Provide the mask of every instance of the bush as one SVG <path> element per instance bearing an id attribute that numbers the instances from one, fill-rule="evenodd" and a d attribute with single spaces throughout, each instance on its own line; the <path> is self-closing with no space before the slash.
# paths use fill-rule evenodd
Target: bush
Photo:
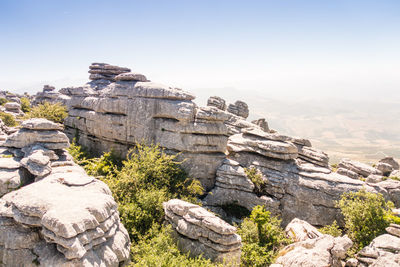
<path id="1" fill-rule="evenodd" d="M 10 114 L 4 112 L 0 112 L 0 118 L 4 123 L 6 126 L 13 127 L 17 125 L 17 121 L 16 121 L 14 116 Z"/>
<path id="2" fill-rule="evenodd" d="M 319 229 L 319 230 L 321 233 L 331 235 L 335 237 L 338 237 L 342 235 L 342 231 L 339 227 L 336 221 L 336 219 L 331 225 L 327 225 Z"/>
<path id="3" fill-rule="evenodd" d="M 31 105 L 29 99 L 25 97 L 23 97 L 19 100 L 21 100 L 21 108 L 24 113 L 26 113 L 30 111 L 31 109 Z"/>
<path id="4" fill-rule="evenodd" d="M 0 105 L 2 106 L 9 101 L 5 98 L 0 98 Z"/>
<path id="5" fill-rule="evenodd" d="M 262 187 L 265 183 L 265 182 L 263 179 L 262 175 L 256 168 L 252 167 L 253 168 L 246 168 L 244 169 L 247 177 L 252 181 L 256 188 L 256 191 L 261 191 Z"/>
<path id="6" fill-rule="evenodd" d="M 366 246 L 377 236 L 384 233 L 386 228 L 390 223 L 392 214 L 391 210 L 394 205 L 390 201 L 386 202 L 382 194 L 376 194 L 360 190 L 362 191 L 344 193 L 341 198 L 337 203 L 337 207 L 340 208 L 345 220 L 345 229 L 347 234 L 353 241 L 355 250 L 358 250 Z"/>
<path id="7" fill-rule="evenodd" d="M 65 106 L 59 103 L 52 104 L 48 102 L 44 102 L 44 103 L 38 105 L 32 108 L 31 111 L 24 116 L 24 119 L 37 118 L 44 118 L 52 121 L 58 123 L 63 123 L 64 119 L 68 116 L 67 111 Z"/>
<path id="8" fill-rule="evenodd" d="M 153 230 L 157 233 L 153 233 L 151 239 L 143 240 L 139 241 L 137 244 L 132 246 L 132 254 L 133 254 L 131 266 L 135 266 L 139 267 L 144 266 L 166 266 L 187 267 L 185 266 L 197 267 L 218 266 L 210 261 L 200 257 L 194 258 L 189 258 L 188 255 L 182 254 L 171 236 L 171 229 L 169 225 L 160 230 Z"/>
<path id="9" fill-rule="evenodd" d="M 246 218 L 240 226 L 237 233 L 242 237 L 242 254 L 241 258 L 243 266 L 267 266 L 273 262 L 280 248 L 281 248 L 285 245 L 290 243 L 290 241 L 285 235 L 284 231 L 280 226 L 281 220 L 270 215 L 270 212 L 266 211 L 264 206 L 256 206 L 251 213 L 250 218 Z"/>
<path id="10" fill-rule="evenodd" d="M 161 203 L 173 198 L 178 198 L 192 202 L 197 202 L 197 196 L 204 192 L 199 181 L 187 177 L 185 172 L 180 167 L 175 155 L 168 155 L 156 145 L 146 146 L 138 143 L 137 147 L 129 152 L 127 160 L 122 162 L 122 166 L 120 170 L 115 170 L 115 175 L 107 175 L 104 180 L 108 185 L 113 193 L 114 198 L 119 204 L 120 215 L 123 223 L 127 228 L 133 240 L 138 241 L 156 224 L 160 225 L 163 220 L 164 212 Z"/>

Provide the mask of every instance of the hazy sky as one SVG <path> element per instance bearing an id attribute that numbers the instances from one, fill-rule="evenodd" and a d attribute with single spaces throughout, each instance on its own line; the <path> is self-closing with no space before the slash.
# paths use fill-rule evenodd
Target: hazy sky
<path id="1" fill-rule="evenodd" d="M 40 1 L 0 0 L 0 89 L 34 92 L 41 89 L 43 84 L 49 83 L 59 88 L 72 85 L 79 86 L 88 80 L 88 67 L 91 62 L 104 62 L 130 67 L 134 70 L 146 74 L 149 79 L 177 86 L 193 92 L 215 88 L 226 88 L 226 94 L 230 93 L 230 87 L 239 90 L 254 90 L 266 97 L 286 97 L 335 96 L 389 99 L 399 97 L 400 81 L 400 1 L 374 0 L 329 0 L 301 1 L 297 0 L 229 1 L 218 0 L 118 1 L 81 0 L 77 1 Z"/>

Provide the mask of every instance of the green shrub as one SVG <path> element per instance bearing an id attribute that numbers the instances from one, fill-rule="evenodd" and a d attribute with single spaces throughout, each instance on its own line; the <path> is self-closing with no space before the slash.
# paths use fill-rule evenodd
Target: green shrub
<path id="1" fill-rule="evenodd" d="M 152 234 L 153 238 L 142 240 L 132 246 L 132 262 L 130 266 L 134 267 L 149 266 L 160 266 L 170 267 L 168 266 L 185 267 L 187 266 L 196 267 L 220 266 L 219 265 L 211 263 L 211 261 L 200 257 L 195 258 L 191 258 L 186 255 L 181 253 L 171 235 L 171 229 L 169 225 L 168 227 L 163 227 L 160 231 L 156 229 L 152 229 L 155 233 Z"/>
<path id="2" fill-rule="evenodd" d="M 0 98 L 0 105 L 2 106 L 9 101 L 5 98 Z"/>
<path id="3" fill-rule="evenodd" d="M 0 119 L 2 119 L 2 120 L 6 126 L 13 127 L 17 125 L 17 121 L 16 121 L 14 116 L 5 112 L 0 112 Z"/>
<path id="4" fill-rule="evenodd" d="M 336 221 L 336 219 L 331 225 L 327 225 L 319 229 L 319 230 L 321 233 L 331 235 L 335 237 L 338 237 L 342 235 L 342 231 L 339 227 Z"/>
<path id="5" fill-rule="evenodd" d="M 244 169 L 247 177 L 252 181 L 256 188 L 256 191 L 260 191 L 265 182 L 263 179 L 262 175 L 256 168 L 252 167 L 253 168 L 246 168 Z"/>
<path id="6" fill-rule="evenodd" d="M 400 177 L 394 176 L 387 177 L 385 176 L 381 179 L 384 181 L 389 179 L 394 180 L 400 181 Z"/>
<path id="7" fill-rule="evenodd" d="M 24 113 L 26 113 L 30 111 L 31 109 L 31 105 L 29 99 L 25 97 L 23 97 L 19 100 L 21 100 L 21 108 Z"/>
<path id="8" fill-rule="evenodd" d="M 392 214 L 391 210 L 394 204 L 390 202 L 386 202 L 382 194 L 376 194 L 360 190 L 362 191 L 344 193 L 341 198 L 337 203 L 337 207 L 340 208 L 345 220 L 345 229 L 348 236 L 352 239 L 355 244 L 354 249 L 358 250 L 369 244 L 375 237 L 385 232 L 385 228 L 390 224 L 390 217 Z"/>
<path id="9" fill-rule="evenodd" d="M 65 106 L 59 103 L 52 104 L 48 102 L 44 102 L 44 103 L 38 105 L 32 108 L 31 111 L 24 116 L 24 119 L 37 118 L 44 118 L 52 121 L 58 123 L 63 123 L 64 119 L 68 116 L 67 111 Z"/>
<path id="10" fill-rule="evenodd" d="M 139 143 L 136 148 L 130 151 L 127 160 L 122 162 L 122 166 L 120 170 L 115 170 L 115 175 L 107 175 L 104 180 L 110 188 L 116 201 L 119 203 L 119 209 L 122 222 L 127 228 L 133 240 L 137 241 L 143 236 L 156 224 L 160 225 L 163 220 L 164 212 L 161 203 L 173 198 L 178 198 L 193 202 L 197 202 L 197 196 L 204 192 L 199 181 L 187 177 L 185 172 L 180 167 L 175 155 L 168 155 L 156 145 L 146 146 Z"/>
<path id="11" fill-rule="evenodd" d="M 238 230 L 238 234 L 242 237 L 242 255 L 241 257 L 242 265 L 247 266 L 267 266 L 272 263 L 276 256 L 279 249 L 285 245 L 290 243 L 290 241 L 285 235 L 284 231 L 280 226 L 281 220 L 270 215 L 270 212 L 266 211 L 264 206 L 256 206 L 251 213 L 250 218 L 245 218 Z"/>
<path id="12" fill-rule="evenodd" d="M 338 168 L 338 164 L 331 164 L 331 168 L 333 172 L 336 172 Z"/>

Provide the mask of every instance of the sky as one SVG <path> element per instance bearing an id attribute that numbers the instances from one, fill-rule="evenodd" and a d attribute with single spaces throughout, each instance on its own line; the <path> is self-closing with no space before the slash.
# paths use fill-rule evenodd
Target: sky
<path id="1" fill-rule="evenodd" d="M 381 0 L 377 1 L 363 0 L 266 0 L 262 1 L 208 0 L 128 1 L 78 0 L 58 1 L 50 0 L 0 0 L 0 90 L 34 93 L 42 89 L 44 84 L 54 85 L 58 88 L 82 85 L 88 81 L 88 66 L 93 62 L 103 62 L 127 67 L 144 74 L 151 80 L 179 87 L 194 93 L 217 90 L 228 95 L 235 91 L 254 92 L 263 97 L 286 99 L 337 97 L 363 100 L 400 99 L 400 0 Z"/>

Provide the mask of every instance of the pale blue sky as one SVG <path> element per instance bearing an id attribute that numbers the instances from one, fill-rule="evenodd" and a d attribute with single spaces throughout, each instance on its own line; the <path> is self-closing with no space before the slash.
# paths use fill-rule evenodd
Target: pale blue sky
<path id="1" fill-rule="evenodd" d="M 34 93 L 47 83 L 53 84 L 58 88 L 85 83 L 88 79 L 88 67 L 91 62 L 104 62 L 130 67 L 134 70 L 145 74 L 152 80 L 178 86 L 195 93 L 216 88 L 226 88 L 226 95 L 230 94 L 232 87 L 239 91 L 252 90 L 266 97 L 292 97 L 331 96 L 372 98 L 399 98 L 400 80 L 400 1 L 338 0 L 323 1 L 277 0 L 251 1 L 204 0 L 194 1 L 126 1 L 72 0 L 66 1 L 0 0 L 0 90 L 13 90 Z"/>

